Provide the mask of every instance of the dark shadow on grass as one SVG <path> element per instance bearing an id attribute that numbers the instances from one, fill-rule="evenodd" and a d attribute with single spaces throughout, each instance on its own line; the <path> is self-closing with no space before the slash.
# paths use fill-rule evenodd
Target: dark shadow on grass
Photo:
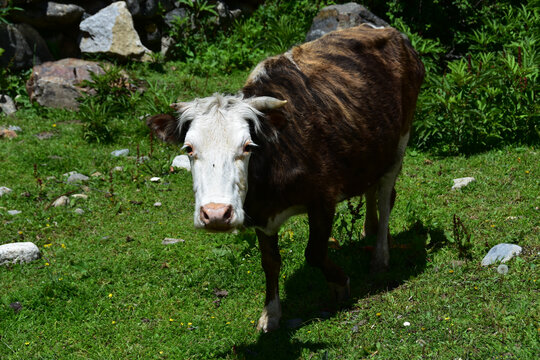
<path id="1" fill-rule="evenodd" d="M 329 296 L 327 286 L 320 271 L 305 264 L 285 282 L 286 298 L 281 301 L 283 314 L 279 330 L 269 334 L 261 334 L 255 344 L 237 344 L 234 349 L 234 355 L 248 359 L 299 359 L 304 349 L 314 352 L 327 348 L 329 344 L 323 338 L 316 342 L 302 342 L 295 339 L 295 334 L 308 324 L 317 321 L 323 321 L 334 316 L 336 309 Z M 351 281 L 351 300 L 340 308 L 345 311 L 352 310 L 357 300 L 370 295 L 394 289 L 411 277 L 423 272 L 427 263 L 427 255 L 426 242 L 429 237 L 432 250 L 438 250 L 440 244 L 446 241 L 444 234 L 440 229 L 430 229 L 417 222 L 410 229 L 395 236 L 391 250 L 390 269 L 382 274 L 370 274 L 369 269 L 373 239 L 365 239 L 360 242 L 348 242 L 336 250 L 331 250 L 331 258 L 347 272 Z M 227 357 L 231 353 L 225 353 L 220 356 Z M 296 323 L 294 328 L 288 328 Z"/>

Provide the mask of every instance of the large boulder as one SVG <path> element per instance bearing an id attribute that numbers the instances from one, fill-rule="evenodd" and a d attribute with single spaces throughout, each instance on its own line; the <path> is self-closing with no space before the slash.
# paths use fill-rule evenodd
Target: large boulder
<path id="1" fill-rule="evenodd" d="M 79 45 L 82 53 L 102 53 L 116 56 L 126 59 L 135 59 L 145 61 L 150 60 L 150 50 L 143 45 L 134 27 L 132 16 L 128 10 L 125 2 L 121 1 L 112 4 L 82 21 L 79 26 L 83 34 Z"/>
<path id="2" fill-rule="evenodd" d="M 42 106 L 58 108 L 78 109 L 78 103 L 77 99 L 82 95 L 82 88 L 78 85 L 84 80 L 91 80 L 90 73 L 103 74 L 104 72 L 98 63 L 79 59 L 68 58 L 53 62 L 48 62 L 34 67 L 31 76 L 26 85 L 27 90 L 31 100 L 37 102 Z"/>
<path id="3" fill-rule="evenodd" d="M 379 18 L 363 6 L 356 3 L 351 2 L 345 4 L 328 6 L 320 10 L 316 17 L 314 19 L 311 27 L 306 37 L 306 41 L 312 41 L 334 30 L 339 30 L 359 25 L 363 23 L 371 23 L 377 26 L 390 26 L 385 21 Z"/>
<path id="4" fill-rule="evenodd" d="M 3 53 L 0 57 L 0 66 L 4 67 L 8 67 L 15 70 L 20 70 L 29 68 L 33 65 L 52 60 L 53 58 L 45 42 L 38 32 L 28 24 L 0 24 L 0 48 L 4 49 Z"/>
<path id="5" fill-rule="evenodd" d="M 37 28 L 44 28 L 48 29 L 55 28 L 61 28 L 79 22 L 84 12 L 82 7 L 72 4 L 64 4 L 51 1 L 47 1 L 45 2 L 40 2 L 34 5 L 28 6 L 26 8 L 19 11 L 14 11 L 11 16 L 14 21 L 29 24 Z"/>

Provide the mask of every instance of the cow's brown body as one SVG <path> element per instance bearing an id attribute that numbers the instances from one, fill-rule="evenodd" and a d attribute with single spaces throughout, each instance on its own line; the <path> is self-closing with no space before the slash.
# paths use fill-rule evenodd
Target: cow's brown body
<path id="1" fill-rule="evenodd" d="M 347 198 L 366 194 L 365 234 L 378 236 L 372 265 L 379 269 L 389 265 L 388 222 L 395 195 L 393 188 L 400 169 L 411 126 L 417 98 L 424 75 L 424 67 L 409 42 L 401 33 L 391 28 L 376 29 L 366 25 L 327 34 L 315 41 L 301 45 L 284 54 L 265 60 L 251 73 L 239 97 L 220 97 L 203 99 L 206 109 L 198 108 L 198 101 L 179 105 L 180 115 L 187 108 L 203 116 L 210 111 L 225 114 L 241 102 L 263 112 L 251 132 L 251 140 L 258 146 L 250 153 L 247 176 L 247 193 L 243 202 L 244 224 L 256 227 L 267 284 L 265 307 L 257 328 L 267 331 L 277 328 L 281 314 L 279 303 L 278 279 L 281 261 L 277 233 L 282 222 L 290 215 L 299 212 L 308 212 L 310 233 L 305 255 L 308 263 L 320 268 L 338 299 L 348 296 L 349 281 L 342 269 L 331 262 L 327 255 L 327 244 L 331 231 L 336 203 Z M 195 219 L 209 228 L 225 229 L 236 211 L 230 205 L 213 202 L 200 207 L 200 222 L 196 208 Z M 181 131 L 172 120 L 157 117 L 149 123 L 162 139 L 184 142 L 189 121 L 182 122 L 183 118 L 197 119 L 195 115 L 181 115 Z M 256 107 L 256 98 L 264 102 L 270 97 L 272 106 Z M 190 143 L 189 150 L 193 151 L 192 164 L 198 157 Z M 216 125 L 225 126 L 218 118 Z"/>

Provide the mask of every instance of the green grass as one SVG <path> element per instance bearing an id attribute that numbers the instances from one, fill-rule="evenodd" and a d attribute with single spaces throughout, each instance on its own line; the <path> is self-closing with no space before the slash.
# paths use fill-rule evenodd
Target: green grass
<path id="1" fill-rule="evenodd" d="M 390 224 L 395 243 L 391 251 L 391 271 L 376 277 L 368 273 L 371 240 L 350 239 L 335 230 L 342 249 L 331 249 L 331 256 L 351 274 L 352 300 L 345 308 L 333 313 L 322 274 L 306 265 L 302 255 L 308 234 L 306 217 L 294 217 L 282 227 L 280 242 L 283 258 L 281 292 L 284 313 L 280 331 L 270 334 L 260 334 L 254 329 L 264 301 L 264 278 L 254 233 L 250 230 L 237 235 L 204 233 L 193 229 L 193 199 L 190 173 L 183 171 L 169 172 L 169 164 L 179 149 L 155 142 L 151 160 L 138 167 L 134 158 L 112 158 L 110 151 L 128 147 L 133 155 L 147 155 L 151 150 L 146 128 L 139 117 L 148 114 L 150 93 L 134 111 L 135 117 L 116 121 L 117 137 L 114 144 L 89 144 L 82 140 L 77 113 L 24 109 L 14 118 L 0 118 L 0 125 L 17 125 L 24 129 L 17 139 L 0 141 L 0 185 L 14 190 L 0 199 L 0 243 L 31 240 L 41 248 L 43 258 L 33 263 L 0 268 L 0 359 L 178 359 L 182 358 L 279 359 L 350 359 L 369 358 L 392 359 L 430 358 L 439 359 L 536 359 L 540 353 L 538 297 L 540 210 L 540 170 L 537 147 L 510 147 L 468 157 L 439 157 L 409 149 L 397 187 L 397 200 Z M 241 86 L 245 73 L 228 77 L 196 78 L 176 72 L 168 64 L 164 73 L 144 72 L 144 76 L 163 97 L 187 99 L 220 91 L 234 92 Z M 510 261 L 508 275 L 498 275 L 496 266 L 480 267 L 480 261 L 490 247 L 502 242 L 517 243 L 525 248 L 522 255 Z M 453 236 L 453 214 L 461 218 L 471 238 L 470 260 L 460 258 Z M 102 173 L 82 186 L 67 184 L 63 175 L 71 170 L 85 174 Z M 49 206 L 59 195 L 85 192 L 89 198 L 74 200 L 68 207 L 54 208 Z M 475 176 L 476 182 L 459 191 L 450 191 L 453 177 Z M 50 140 L 39 140 L 33 135 L 47 130 L 55 134 Z M 182 238 L 186 242 L 162 246 L 164 237 Z M 287 320 L 302 318 L 301 328 L 287 329 Z M 219 299 L 214 289 L 227 290 L 229 296 Z M 22 310 L 16 313 L 9 305 L 20 301 Z M 159 184 L 148 181 L 154 175 L 163 178 Z M 18 216 L 7 215 L 9 209 L 22 210 Z M 124 166 L 124 171 L 109 173 L 115 166 Z M 83 208 L 84 215 L 75 214 L 74 208 Z"/>

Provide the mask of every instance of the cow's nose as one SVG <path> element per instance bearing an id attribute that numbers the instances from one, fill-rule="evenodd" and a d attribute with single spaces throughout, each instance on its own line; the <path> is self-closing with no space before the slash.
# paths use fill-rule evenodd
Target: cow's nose
<path id="1" fill-rule="evenodd" d="M 232 205 L 217 203 L 210 203 L 205 205 L 200 208 L 200 217 L 201 221 L 205 224 L 205 227 L 214 230 L 227 230 L 231 228 L 230 223 L 232 219 L 233 215 L 233 210 Z"/>

